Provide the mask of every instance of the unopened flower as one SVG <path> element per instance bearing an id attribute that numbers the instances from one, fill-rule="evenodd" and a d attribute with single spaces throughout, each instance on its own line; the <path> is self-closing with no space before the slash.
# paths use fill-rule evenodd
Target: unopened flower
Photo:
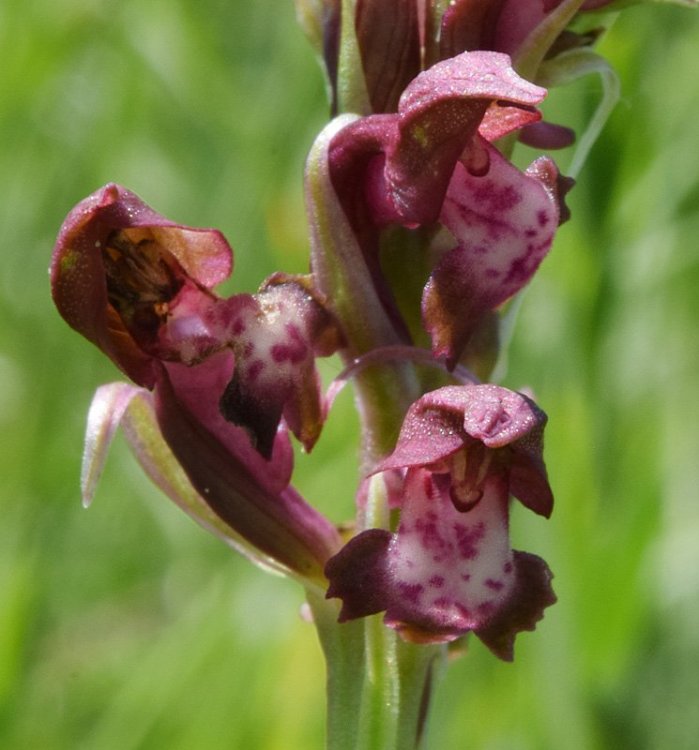
<path id="1" fill-rule="evenodd" d="M 581 11 L 596 9 L 609 4 L 611 0 L 475 0 L 452 0 L 448 2 L 429 0 L 354 0 L 350 3 L 339 0 L 296 0 L 299 18 L 322 58 L 331 94 L 333 114 L 351 112 L 362 115 L 396 112 L 402 91 L 419 73 L 438 63 L 468 51 L 486 50 L 506 53 L 517 63 L 520 54 L 528 57 L 532 43 L 537 57 L 534 69 L 525 71 L 528 77 L 535 81 L 538 66 L 545 57 L 550 58 L 564 50 L 574 36 L 579 40 L 575 43 L 591 46 L 598 35 L 578 34 L 567 27 Z M 537 137 L 547 140 L 550 148 L 570 145 L 574 139 L 574 132 L 555 124 Z"/>

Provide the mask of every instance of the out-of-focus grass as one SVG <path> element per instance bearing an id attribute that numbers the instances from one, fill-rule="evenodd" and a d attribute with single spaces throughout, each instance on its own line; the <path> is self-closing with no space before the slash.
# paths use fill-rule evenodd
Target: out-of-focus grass
<path id="1" fill-rule="evenodd" d="M 92 509 L 80 509 L 77 486 L 84 415 L 94 386 L 119 377 L 111 365 L 63 324 L 51 307 L 46 276 L 49 252 L 61 220 L 75 202 L 108 180 L 123 182 L 163 213 L 182 222 L 223 228 L 236 250 L 236 273 L 229 290 L 251 290 L 271 270 L 304 271 L 306 254 L 300 178 L 304 155 L 327 115 L 321 75 L 285 0 L 244 2 L 29 0 L 0 8 L 0 239 L 0 395 L 2 523 L 0 527 L 0 747 L 29 749 L 212 750 L 234 747 L 264 750 L 322 747 L 323 667 L 312 629 L 297 616 L 302 594 L 291 584 L 260 573 L 207 536 L 148 486 L 119 441 Z M 430 731 L 432 747 L 518 750 L 694 747 L 699 731 L 697 672 L 699 665 L 699 514 L 696 455 L 699 444 L 699 401 L 694 394 L 699 364 L 699 178 L 696 122 L 699 115 L 699 18 L 686 10 L 658 5 L 627 10 L 601 46 L 622 76 L 623 98 L 571 197 L 574 219 L 561 232 L 553 253 L 527 295 L 511 352 L 508 386 L 530 385 L 549 414 L 547 456 L 558 505 L 550 523 L 515 510 L 512 529 L 518 547 L 543 554 L 554 568 L 560 601 L 535 632 L 520 637 L 515 665 L 498 664 L 480 645 L 451 666 L 438 692 Z M 344 394 L 315 455 L 299 458 L 299 485 L 338 521 L 350 511 L 354 458 L 352 401 Z M 594 105 L 596 81 L 556 92 L 553 109 L 583 113 Z"/>

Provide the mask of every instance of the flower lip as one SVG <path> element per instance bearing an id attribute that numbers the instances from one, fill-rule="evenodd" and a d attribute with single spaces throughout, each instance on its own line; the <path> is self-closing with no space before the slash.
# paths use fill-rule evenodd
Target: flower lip
<path id="1" fill-rule="evenodd" d="M 369 529 L 350 540 L 324 567 L 330 583 L 326 597 L 342 598 L 340 622 L 385 611 L 384 623 L 398 631 L 404 640 L 419 643 L 442 643 L 452 641 L 472 630 L 500 659 L 512 660 L 515 637 L 521 631 L 534 629 L 545 608 L 556 601 L 550 583 L 552 576 L 545 562 L 536 556 L 511 550 L 508 532 L 507 495 L 497 481 L 486 482 L 483 500 L 466 511 L 455 507 L 435 476 L 427 468 L 409 468 L 404 479 L 401 519 L 395 532 L 379 529 Z"/>

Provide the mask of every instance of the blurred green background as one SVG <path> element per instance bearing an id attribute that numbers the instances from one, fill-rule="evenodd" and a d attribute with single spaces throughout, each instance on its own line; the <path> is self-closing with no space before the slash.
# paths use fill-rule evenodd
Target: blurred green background
<path id="1" fill-rule="evenodd" d="M 85 413 L 95 386 L 119 377 L 113 366 L 60 321 L 50 302 L 46 270 L 56 231 L 70 207 L 108 180 L 126 184 L 162 213 L 183 223 L 221 227 L 236 250 L 236 272 L 226 291 L 251 290 L 272 270 L 303 271 L 308 263 L 300 180 L 304 156 L 327 114 L 321 71 L 295 22 L 291 0 L 215 1 L 7 0 L 0 5 L 0 233 L 0 436 L 0 747 L 25 750 L 184 750 L 321 748 L 323 732 L 323 667 L 313 630 L 297 616 L 303 597 L 294 584 L 264 575 L 204 533 L 148 485 L 118 439 L 94 505 L 88 513 L 79 506 L 78 478 Z M 543 555 L 554 569 L 559 600 L 535 633 L 520 636 L 515 664 L 500 664 L 475 641 L 468 655 L 452 665 L 435 696 L 430 748 L 506 750 L 695 749 L 699 736 L 699 469 L 699 402 L 697 398 L 699 299 L 699 14 L 660 4 L 626 10 L 600 47 L 622 77 L 623 97 L 571 196 L 574 220 L 562 229 L 553 252 L 526 296 L 511 352 L 507 386 L 531 385 L 549 416 L 547 459 L 558 505 L 550 523 L 515 509 L 512 522 L 515 546 Z M 349 394 L 343 394 L 314 456 L 298 458 L 298 485 L 338 522 L 351 513 L 356 429 Z M 599 94 L 599 83 L 592 79 L 555 92 L 550 106 L 576 123 L 588 116 Z"/>

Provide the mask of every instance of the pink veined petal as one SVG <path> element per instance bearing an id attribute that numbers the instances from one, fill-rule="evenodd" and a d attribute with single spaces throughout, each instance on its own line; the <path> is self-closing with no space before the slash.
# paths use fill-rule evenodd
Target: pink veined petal
<path id="1" fill-rule="evenodd" d="M 509 543 L 507 497 L 498 481 L 488 483 L 481 501 L 465 513 L 457 510 L 443 487 L 425 469 L 410 469 L 405 480 L 401 522 L 395 534 L 379 529 L 365 531 L 353 539 L 327 563 L 325 571 L 330 583 L 327 596 L 342 598 L 340 622 L 384 611 L 386 624 L 398 630 L 405 640 L 421 643 L 449 642 L 473 630 L 500 658 L 511 659 L 514 636 L 521 630 L 533 628 L 546 606 L 555 599 L 550 589 L 548 568 L 537 557 L 525 555 L 522 569 L 522 553 L 513 553 Z M 541 564 L 528 565 L 531 559 Z"/>
<path id="2" fill-rule="evenodd" d="M 507 499 L 497 481 L 488 484 L 480 502 L 464 513 L 456 509 L 442 487 L 423 469 L 411 469 L 406 477 L 401 522 L 395 534 L 381 529 L 371 529 L 356 536 L 326 564 L 325 571 L 330 583 L 326 597 L 343 599 L 339 622 L 385 611 L 385 624 L 398 630 L 404 640 L 419 643 L 439 643 L 452 641 L 472 630 L 494 654 L 506 661 L 512 660 L 515 636 L 521 631 L 534 629 L 546 607 L 557 601 L 550 584 L 552 576 L 545 562 L 534 555 L 511 550 L 509 541 Z"/>
<path id="3" fill-rule="evenodd" d="M 454 236 L 458 244 L 439 261 L 425 288 L 423 299 L 423 316 L 426 327 L 431 336 L 435 355 L 446 356 L 450 366 L 454 366 L 483 313 L 497 307 L 517 292 L 529 281 L 550 248 L 559 222 L 557 200 L 538 178 L 520 172 L 491 146 L 486 145 L 491 166 L 484 176 L 470 174 L 461 164 L 456 166 L 439 218 Z"/>
<path id="4" fill-rule="evenodd" d="M 88 413 L 81 474 L 81 489 L 83 506 L 87 508 L 92 502 L 98 481 L 102 473 L 110 446 L 116 431 L 132 399 L 145 390 L 127 383 L 117 382 L 101 386 L 95 391 Z"/>
<path id="5" fill-rule="evenodd" d="M 283 415 L 290 429 L 309 452 L 319 436 L 322 427 L 323 415 L 319 378 L 315 366 L 315 355 L 318 349 L 325 353 L 334 351 L 339 340 L 326 310 L 299 284 L 292 281 L 269 284 L 255 295 L 238 295 L 219 304 L 235 357 L 235 369 L 219 404 L 226 419 L 248 430 L 255 447 L 264 458 L 270 458 L 278 426 Z"/>
<path id="6" fill-rule="evenodd" d="M 393 600 L 386 610 L 385 623 L 397 629 L 405 639 L 420 642 L 441 642 L 454 640 L 469 631 L 483 627 L 507 601 L 515 584 L 515 579 L 508 533 L 507 498 L 494 485 L 470 511 L 464 513 L 457 511 L 447 493 L 440 492 L 425 470 L 412 470 L 406 478 L 405 495 L 399 528 L 388 549 L 388 568 L 393 588 Z"/>

